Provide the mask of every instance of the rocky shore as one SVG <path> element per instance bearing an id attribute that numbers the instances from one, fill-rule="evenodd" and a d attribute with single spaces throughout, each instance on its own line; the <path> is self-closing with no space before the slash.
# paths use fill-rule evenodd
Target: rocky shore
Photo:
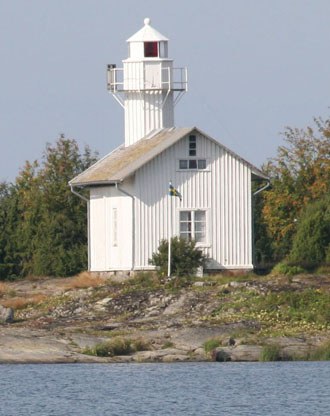
<path id="1" fill-rule="evenodd" d="M 277 359 L 306 359 L 319 348 L 330 342 L 330 312 L 325 310 L 329 316 L 306 320 L 303 314 L 297 318 L 293 315 L 292 322 L 288 321 L 286 304 L 275 304 L 280 301 L 279 294 L 291 293 L 302 298 L 309 292 L 326 299 L 330 292 L 330 276 L 298 276 L 289 281 L 287 277 L 223 276 L 179 282 L 175 279 L 169 282 L 161 282 L 155 276 L 146 274 L 131 278 L 118 278 L 93 277 L 85 272 L 76 278 L 27 280 L 0 284 L 0 320 L 0 363 L 147 362 L 224 361 L 260 361 L 267 349 L 276 349 Z M 127 350 L 110 349 L 108 354 L 105 347 L 120 340 Z M 273 296 L 273 309 L 265 303 L 269 296 Z M 315 298 L 316 304 L 322 298 Z M 322 307 L 327 308 L 326 302 Z"/>

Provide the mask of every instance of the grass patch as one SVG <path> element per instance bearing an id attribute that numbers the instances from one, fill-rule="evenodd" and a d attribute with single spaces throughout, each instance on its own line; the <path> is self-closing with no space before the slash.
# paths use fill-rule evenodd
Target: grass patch
<path id="1" fill-rule="evenodd" d="M 221 340 L 218 338 L 213 338 L 204 342 L 203 346 L 206 353 L 210 353 L 211 352 L 216 348 L 220 346 L 221 346 Z"/>
<path id="2" fill-rule="evenodd" d="M 27 297 L 14 297 L 10 299 L 3 300 L 1 303 L 4 307 L 11 308 L 15 310 L 19 310 L 42 303 L 43 302 L 47 299 L 47 296 L 42 294 L 37 294 Z"/>
<path id="3" fill-rule="evenodd" d="M 69 280 L 66 284 L 66 288 L 71 289 L 87 288 L 100 286 L 104 284 L 104 279 L 98 276 L 93 276 L 91 273 L 87 272 L 83 272 L 78 275 L 70 279 Z"/>
<path id="4" fill-rule="evenodd" d="M 154 272 L 140 272 L 135 274 L 135 275 L 125 282 L 124 288 L 124 292 L 127 293 L 143 290 L 153 291 L 159 289 L 161 286 L 161 281 L 158 275 Z"/>
<path id="5" fill-rule="evenodd" d="M 279 263 L 272 269 L 271 274 L 277 276 L 282 275 L 289 276 L 293 276 L 298 274 L 302 274 L 306 272 L 306 270 L 301 267 L 297 265 L 290 265 L 286 263 L 282 262 L 280 263 Z"/>
<path id="6" fill-rule="evenodd" d="M 8 291 L 8 285 L 6 283 L 0 282 L 0 297 L 4 296 Z"/>
<path id="7" fill-rule="evenodd" d="M 37 282 L 41 281 L 46 280 L 46 277 L 44 276 L 28 275 L 25 279 L 28 281 L 33 282 Z"/>
<path id="8" fill-rule="evenodd" d="M 167 349 L 172 348 L 175 346 L 173 342 L 169 341 L 166 341 L 162 346 L 161 348 L 163 349 Z"/>
<path id="9" fill-rule="evenodd" d="M 233 290 L 228 293 L 218 292 L 219 303 L 218 307 L 214 309 L 209 317 L 209 321 L 216 322 L 229 323 L 241 321 L 245 321 L 255 323 L 260 329 L 258 336 L 286 336 L 295 335 L 301 333 L 315 333 L 326 330 L 330 328 L 330 293 L 326 290 L 310 288 L 298 291 L 293 289 L 283 288 L 280 290 L 261 294 L 244 287 Z"/>
<path id="10" fill-rule="evenodd" d="M 316 271 L 317 274 L 323 274 L 330 275 L 330 265 L 324 265 L 319 267 L 318 267 Z"/>
<path id="11" fill-rule="evenodd" d="M 121 338 L 118 337 L 98 344 L 91 348 L 86 348 L 81 352 L 84 354 L 102 357 L 109 357 L 121 355 L 128 355 L 135 352 L 140 351 L 145 351 L 150 349 L 150 343 L 140 338 L 137 339 Z"/>
<path id="12" fill-rule="evenodd" d="M 256 278 L 260 279 L 260 277 L 252 273 L 241 272 L 241 273 L 230 271 L 224 271 L 223 273 L 215 274 L 203 277 L 203 281 L 221 285 L 226 284 L 227 284 L 234 281 L 237 282 L 245 282 L 250 280 L 254 280 Z"/>
<path id="13" fill-rule="evenodd" d="M 327 341 L 327 342 L 321 345 L 312 352 L 311 353 L 309 359 L 313 361 L 329 361 L 330 359 L 330 341 Z"/>
<path id="14" fill-rule="evenodd" d="M 165 289 L 172 293 L 176 293 L 181 289 L 189 287 L 191 287 L 196 280 L 196 277 L 187 275 L 188 276 L 175 276 L 166 281 L 165 285 Z"/>
<path id="15" fill-rule="evenodd" d="M 273 345 L 265 345 L 262 350 L 260 357 L 260 361 L 265 362 L 281 361 L 281 350 L 279 346 L 275 344 L 271 344 Z"/>

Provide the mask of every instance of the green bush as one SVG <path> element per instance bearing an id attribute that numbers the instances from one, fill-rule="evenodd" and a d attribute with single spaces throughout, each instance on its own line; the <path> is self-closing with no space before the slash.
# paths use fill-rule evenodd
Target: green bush
<path id="1" fill-rule="evenodd" d="M 184 239 L 183 238 L 173 237 L 171 240 L 171 272 L 173 275 L 180 276 L 193 275 L 199 267 L 204 267 L 207 258 L 196 246 L 195 242 Z M 149 263 L 156 266 L 160 275 L 165 276 L 167 275 L 168 265 L 168 240 L 162 240 L 156 253 L 153 253 L 152 257 L 149 261 Z"/>
<path id="2" fill-rule="evenodd" d="M 291 251 L 287 260 L 309 267 L 315 267 L 324 263 L 330 260 L 330 197 L 326 196 L 315 202 L 309 204 L 297 222 L 297 231 L 294 237 Z"/>

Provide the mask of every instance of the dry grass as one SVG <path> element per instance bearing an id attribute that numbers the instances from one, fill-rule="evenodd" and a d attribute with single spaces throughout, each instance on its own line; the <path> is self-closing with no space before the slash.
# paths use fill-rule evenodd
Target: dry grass
<path id="1" fill-rule="evenodd" d="M 23 309 L 29 306 L 35 305 L 40 303 L 44 301 L 47 297 L 46 295 L 42 294 L 37 294 L 27 297 L 12 297 L 14 298 L 4 300 L 1 302 L 2 306 L 9 308 L 13 308 L 14 310 Z"/>
<path id="2" fill-rule="evenodd" d="M 45 280 L 47 278 L 44 276 L 28 275 L 26 278 L 27 281 L 33 282 L 37 282 Z"/>
<path id="3" fill-rule="evenodd" d="M 83 272 L 78 275 L 70 279 L 65 286 L 69 289 L 87 288 L 92 287 L 96 287 L 101 285 L 104 284 L 104 279 L 98 276 L 93 276 L 91 273 L 87 272 Z"/>
<path id="4" fill-rule="evenodd" d="M 0 282 L 0 297 L 4 296 L 7 293 L 8 289 L 8 285 L 6 283 Z"/>

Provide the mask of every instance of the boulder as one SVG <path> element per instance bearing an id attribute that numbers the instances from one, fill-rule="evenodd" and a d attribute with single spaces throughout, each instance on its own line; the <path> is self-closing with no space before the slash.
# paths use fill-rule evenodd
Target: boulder
<path id="1" fill-rule="evenodd" d="M 0 306 L 0 323 L 12 323 L 14 320 L 14 310 L 11 308 L 7 308 L 1 305 Z"/>
<path id="2" fill-rule="evenodd" d="M 253 361 L 251 362 L 259 361 L 262 349 L 262 347 L 257 345 L 238 345 L 234 347 L 219 347 L 215 349 L 212 355 L 213 359 L 220 362 L 227 361 Z"/>

